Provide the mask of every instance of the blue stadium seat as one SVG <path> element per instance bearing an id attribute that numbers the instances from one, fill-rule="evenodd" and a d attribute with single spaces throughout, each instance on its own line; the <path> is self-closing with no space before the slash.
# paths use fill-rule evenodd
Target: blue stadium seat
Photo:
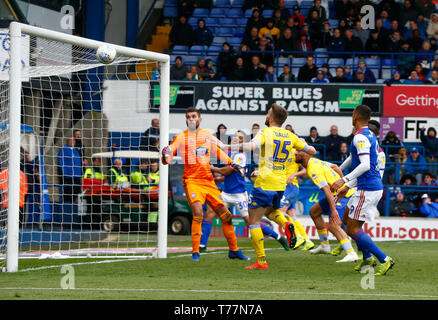
<path id="1" fill-rule="evenodd" d="M 220 36 L 215 36 L 213 39 L 212 45 L 214 45 L 222 47 L 222 44 L 228 40 L 224 37 Z"/>
<path id="2" fill-rule="evenodd" d="M 306 58 L 304 57 L 295 57 L 297 58 L 292 58 L 292 66 L 295 67 L 299 67 L 303 66 L 306 62 Z"/>
<path id="3" fill-rule="evenodd" d="M 367 58 L 366 57 L 365 62 L 367 66 L 367 67 L 372 68 L 380 68 L 380 58 Z"/>
<path id="4" fill-rule="evenodd" d="M 232 0 L 232 2 L 231 7 L 234 8 L 242 8 L 245 2 L 245 0 Z"/>
<path id="5" fill-rule="evenodd" d="M 349 65 L 350 66 L 354 69 L 356 69 L 357 65 L 358 65 L 359 59 L 357 58 L 348 58 L 345 63 L 345 65 Z"/>
<path id="6" fill-rule="evenodd" d="M 335 68 L 339 66 L 344 66 L 344 59 L 340 58 L 330 58 L 327 63 L 328 63 L 329 67 L 333 67 Z"/>
<path id="7" fill-rule="evenodd" d="M 298 1 L 290 0 L 285 0 L 285 7 L 289 9 L 291 9 L 296 5 L 298 5 Z"/>
<path id="8" fill-rule="evenodd" d="M 188 46 L 180 45 L 175 45 L 172 49 L 172 54 L 176 54 L 183 55 L 188 54 Z"/>
<path id="9" fill-rule="evenodd" d="M 396 59 L 383 59 L 382 62 L 382 68 L 386 68 L 397 67 L 398 64 Z"/>
<path id="10" fill-rule="evenodd" d="M 278 67 L 281 68 L 285 65 L 290 65 L 290 58 L 286 57 L 279 57 L 278 60 Z"/>
<path id="11" fill-rule="evenodd" d="M 205 60 L 209 59 L 213 61 L 213 65 L 215 66 L 217 61 L 217 55 L 213 55 L 215 56 L 205 56 Z"/>
<path id="12" fill-rule="evenodd" d="M 178 9 L 175 7 L 164 7 L 163 13 L 164 17 L 169 18 L 173 18 L 178 17 Z"/>
<path id="13" fill-rule="evenodd" d="M 190 17 L 187 22 L 191 27 L 192 25 L 192 28 L 196 28 L 197 27 L 197 23 L 199 18 L 195 17 Z"/>
<path id="14" fill-rule="evenodd" d="M 203 55 L 207 52 L 207 48 L 209 47 L 202 45 L 194 45 L 190 48 L 189 53 L 191 55 Z"/>
<path id="15" fill-rule="evenodd" d="M 205 20 L 206 26 L 210 28 L 211 27 L 216 27 L 220 26 L 219 20 L 217 18 L 211 17 L 207 17 Z"/>
<path id="16" fill-rule="evenodd" d="M 308 16 L 310 9 L 308 8 L 300 8 L 300 13 L 306 17 Z"/>
<path id="17" fill-rule="evenodd" d="M 369 68 L 373 73 L 376 79 L 380 78 L 379 73 L 380 69 L 378 68 Z"/>
<path id="18" fill-rule="evenodd" d="M 303 0 L 300 5 L 300 9 L 309 9 L 313 7 L 314 3 L 314 1 L 312 0 Z"/>
<path id="19" fill-rule="evenodd" d="M 246 18 L 250 18 L 252 15 L 252 9 L 247 9 L 246 11 L 245 9 L 244 17 Z"/>
<path id="20" fill-rule="evenodd" d="M 241 8 L 232 8 L 227 10 L 226 16 L 230 18 L 238 18 L 242 17 L 242 12 Z"/>
<path id="21" fill-rule="evenodd" d="M 292 73 L 295 77 L 297 79 L 298 79 L 299 69 L 298 67 L 295 67 L 291 69 Z"/>
<path id="22" fill-rule="evenodd" d="M 393 70 L 392 70 L 388 68 L 382 68 L 381 73 L 381 78 L 386 79 L 391 79 L 392 77 Z"/>
<path id="23" fill-rule="evenodd" d="M 328 19 L 328 21 L 331 27 L 334 28 L 338 27 L 339 21 L 336 19 Z"/>
<path id="24" fill-rule="evenodd" d="M 235 48 L 239 47 L 243 39 L 239 37 L 233 37 L 229 40 L 229 44 Z"/>
<path id="25" fill-rule="evenodd" d="M 386 79 L 376 79 L 376 83 L 379 84 L 383 84 L 384 83 Z"/>
<path id="26" fill-rule="evenodd" d="M 321 67 L 322 65 L 327 63 L 327 58 L 321 57 L 315 57 L 315 64 L 317 67 Z"/>
<path id="27" fill-rule="evenodd" d="M 193 12 L 193 17 L 202 18 L 200 17 L 205 18 L 209 16 L 209 10 L 205 8 L 195 8 Z"/>
<path id="28" fill-rule="evenodd" d="M 185 65 L 189 67 L 191 65 L 193 65 L 197 64 L 198 61 L 201 56 L 191 55 L 188 56 L 187 55 L 183 61 Z"/>
<path id="29" fill-rule="evenodd" d="M 318 58 L 329 58 L 329 55 L 327 53 L 327 48 L 317 48 L 313 51 L 315 52 L 315 57 Z"/>
<path id="30" fill-rule="evenodd" d="M 213 8 L 210 12 L 209 16 L 212 17 L 220 18 L 224 18 L 226 15 L 226 10 L 222 8 Z"/>
<path id="31" fill-rule="evenodd" d="M 221 51 L 222 47 L 221 48 L 222 42 L 221 45 L 210 45 L 207 50 L 207 54 L 210 55 L 216 55 Z"/>
<path id="32" fill-rule="evenodd" d="M 243 18 L 239 18 L 235 19 L 236 26 L 239 26 L 246 27 L 247 21 L 248 19 L 244 17 Z"/>
<path id="33" fill-rule="evenodd" d="M 177 4 L 178 0 L 165 0 L 164 3 L 164 8 L 167 7 L 177 7 Z"/>
<path id="34" fill-rule="evenodd" d="M 264 18 L 272 18 L 272 17 L 274 10 L 272 9 L 267 9 L 263 10 L 262 14 Z"/>
<path id="35" fill-rule="evenodd" d="M 232 37 L 234 34 L 234 29 L 229 27 L 219 27 L 216 31 L 216 35 L 222 37 Z"/>
<path id="36" fill-rule="evenodd" d="M 231 3 L 230 0 L 216 0 L 215 5 L 215 7 L 220 8 L 227 8 L 231 7 Z"/>
<path id="37" fill-rule="evenodd" d="M 234 36 L 239 37 L 244 37 L 245 35 L 245 27 L 236 27 L 238 28 L 234 28 Z"/>
<path id="38" fill-rule="evenodd" d="M 219 21 L 219 27 L 233 27 L 237 24 L 235 24 L 235 19 L 227 17 L 228 18 L 221 18 Z"/>

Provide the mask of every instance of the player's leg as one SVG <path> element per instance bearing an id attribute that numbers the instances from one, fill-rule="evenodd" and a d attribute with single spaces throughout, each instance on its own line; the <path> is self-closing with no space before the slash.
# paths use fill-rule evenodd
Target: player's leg
<path id="1" fill-rule="evenodd" d="M 204 217 L 202 223 L 202 233 L 200 243 L 200 252 L 206 252 L 207 250 L 208 241 L 212 228 L 212 221 L 214 217 L 216 214 L 214 210 L 209 206 L 208 205 L 204 205 L 205 209 Z"/>
<path id="2" fill-rule="evenodd" d="M 374 242 L 369 235 L 364 232 L 362 228 L 364 221 L 368 220 L 372 221 L 374 218 L 375 209 L 382 195 L 382 191 L 363 191 L 363 190 L 355 193 L 349 203 L 350 210 L 349 215 L 350 219 L 347 225 L 347 234 L 351 236 L 356 242 L 359 248 L 363 250 L 367 250 L 373 254 L 379 261 L 381 263 L 375 275 L 384 275 L 395 263 L 393 259 L 385 254 Z"/>
<path id="3" fill-rule="evenodd" d="M 246 269 L 267 269 L 268 265 L 266 261 L 266 256 L 264 248 L 264 237 L 262 229 L 260 224 L 265 212 L 265 207 L 258 207 L 256 208 L 249 208 L 249 220 L 250 226 L 249 226 L 251 237 L 252 244 L 256 254 L 257 260 L 255 264 L 250 266 L 246 267 Z"/>
<path id="4" fill-rule="evenodd" d="M 310 208 L 309 213 L 314 223 L 318 233 L 320 242 L 319 246 L 309 251 L 310 253 L 315 254 L 330 254 L 330 247 L 328 237 L 328 232 L 324 220 L 322 216 L 324 210 L 328 210 L 328 203 L 325 197 Z"/>

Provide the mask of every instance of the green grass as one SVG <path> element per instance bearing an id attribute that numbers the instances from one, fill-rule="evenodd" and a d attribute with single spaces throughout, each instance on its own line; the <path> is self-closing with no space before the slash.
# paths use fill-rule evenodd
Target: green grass
<path id="1" fill-rule="evenodd" d="M 270 270 L 245 270 L 244 267 L 254 262 L 255 256 L 250 240 L 239 238 L 239 244 L 247 255 L 253 258 L 252 262 L 229 260 L 225 250 L 202 254 L 200 263 L 191 262 L 190 254 L 169 254 L 168 259 L 154 259 L 93 264 L 83 264 L 87 262 L 103 261 L 94 259 L 42 260 L 22 259 L 19 265 L 20 270 L 50 266 L 59 266 L 51 268 L 13 273 L 0 273 L 0 299 L 104 299 L 203 300 L 241 300 L 342 299 L 438 300 L 438 274 L 436 270 L 438 263 L 438 244 L 433 242 L 384 242 L 378 244 L 382 249 L 396 260 L 396 265 L 386 276 L 374 278 L 374 289 L 363 290 L 360 283 L 365 275 L 353 270 L 354 263 L 335 264 L 339 257 L 315 255 L 299 250 L 285 252 L 276 241 L 266 241 L 267 255 Z M 66 275 L 61 273 L 62 264 L 73 264 L 75 276 L 75 290 L 61 289 L 61 279 Z M 188 236 L 169 238 L 169 246 L 191 246 Z M 210 238 L 209 247 L 226 247 L 226 242 L 221 238 Z"/>

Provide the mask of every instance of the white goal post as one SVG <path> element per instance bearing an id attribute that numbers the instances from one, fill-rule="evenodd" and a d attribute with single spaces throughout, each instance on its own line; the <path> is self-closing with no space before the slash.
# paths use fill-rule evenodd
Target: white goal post
<path id="1" fill-rule="evenodd" d="M 6 267 L 7 272 L 17 272 L 19 255 L 19 205 L 20 183 L 20 136 L 22 97 L 22 71 L 21 52 L 22 46 L 21 42 L 23 34 L 49 40 L 93 50 L 95 50 L 105 43 L 36 27 L 15 22 L 11 22 L 10 27 L 10 62 L 9 93 L 10 104 L 9 109 L 9 158 L 8 202 Z M 134 58 L 157 61 L 160 65 L 160 128 L 159 141 L 165 142 L 169 141 L 169 92 L 170 64 L 168 55 L 115 45 L 111 45 L 116 49 L 118 55 Z M 160 161 L 159 200 L 158 207 L 157 258 L 167 258 L 168 196 L 168 166 L 163 166 Z"/>

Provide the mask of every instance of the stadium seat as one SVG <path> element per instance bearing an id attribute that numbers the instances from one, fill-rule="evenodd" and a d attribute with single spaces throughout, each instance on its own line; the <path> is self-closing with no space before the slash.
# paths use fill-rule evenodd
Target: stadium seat
<path id="1" fill-rule="evenodd" d="M 163 16 L 167 18 L 174 18 L 178 17 L 178 9 L 175 7 L 164 7 L 163 12 Z"/>
<path id="2" fill-rule="evenodd" d="M 216 0 L 214 6 L 218 8 L 227 8 L 231 7 L 231 3 L 230 0 Z"/>
<path id="3" fill-rule="evenodd" d="M 214 45 L 222 47 L 222 45 L 227 39 L 225 37 L 221 36 L 215 36 L 213 39 L 212 45 Z"/>
<path id="4" fill-rule="evenodd" d="M 300 11 L 300 13 L 306 17 L 308 16 L 310 9 L 308 8 L 301 8 Z"/>
<path id="5" fill-rule="evenodd" d="M 331 27 L 334 28 L 338 27 L 339 21 L 336 19 L 328 19 L 328 21 Z"/>
<path id="6" fill-rule="evenodd" d="M 348 58 L 345 63 L 345 65 L 349 65 L 350 66 L 354 69 L 357 67 L 359 60 L 359 58 Z"/>
<path id="7" fill-rule="evenodd" d="M 252 9 L 247 9 L 244 14 L 244 17 L 248 19 L 249 18 L 252 16 Z"/>
<path id="8" fill-rule="evenodd" d="M 313 51 L 315 52 L 315 57 L 318 58 L 327 58 L 330 56 L 327 53 L 327 48 L 317 48 Z"/>
<path id="9" fill-rule="evenodd" d="M 232 0 L 231 8 L 242 8 L 245 2 L 245 0 Z"/>
<path id="10" fill-rule="evenodd" d="M 230 37 L 234 36 L 234 32 L 233 28 L 227 27 L 219 27 L 216 31 L 216 35 L 220 37 Z"/>
<path id="11" fill-rule="evenodd" d="M 382 62 L 382 68 L 387 68 L 396 67 L 397 65 L 397 60 L 395 59 L 383 59 Z"/>
<path id="12" fill-rule="evenodd" d="M 369 68 L 373 73 L 376 79 L 380 78 L 379 73 L 380 69 L 378 68 Z"/>
<path id="13" fill-rule="evenodd" d="M 321 67 L 322 65 L 327 63 L 327 58 L 323 57 L 318 57 L 320 56 L 316 57 L 315 58 L 315 64 L 317 67 Z"/>
<path id="14" fill-rule="evenodd" d="M 245 27 L 236 27 L 238 28 L 234 28 L 234 36 L 239 37 L 244 37 L 245 35 Z"/>
<path id="15" fill-rule="evenodd" d="M 188 54 L 188 46 L 180 45 L 175 45 L 172 49 L 172 54 L 175 54 L 184 55 Z"/>
<path id="16" fill-rule="evenodd" d="M 185 65 L 189 67 L 191 65 L 197 64 L 198 61 L 201 56 L 191 55 L 188 56 L 187 55 L 183 61 Z"/>
<path id="17" fill-rule="evenodd" d="M 189 50 L 189 54 L 192 55 L 202 55 L 206 54 L 207 50 L 207 46 L 201 45 L 193 45 Z"/>
<path id="18" fill-rule="evenodd" d="M 239 18 L 235 19 L 236 26 L 246 27 L 247 22 L 247 18 L 243 17 L 244 18 Z"/>
<path id="19" fill-rule="evenodd" d="M 296 5 L 298 5 L 298 1 L 292 0 L 285 0 L 285 7 L 289 9 L 291 9 Z M 291 13 L 292 15 L 292 12 Z"/>
<path id="20" fill-rule="evenodd" d="M 197 23 L 199 18 L 195 17 L 190 17 L 187 22 L 191 27 L 192 25 L 192 28 L 196 28 L 197 27 Z"/>
<path id="21" fill-rule="evenodd" d="M 278 60 L 278 67 L 281 68 L 285 65 L 287 64 L 290 65 L 290 58 L 286 57 L 279 57 Z"/>
<path id="22" fill-rule="evenodd" d="M 212 45 L 208 47 L 207 52 L 208 55 L 216 55 L 220 52 L 222 48 L 221 45 Z"/>
<path id="23" fill-rule="evenodd" d="M 293 75 L 294 75 L 296 79 L 298 79 L 299 69 L 300 68 L 295 68 L 297 67 L 293 68 L 292 67 L 292 71 L 291 69 Z"/>
<path id="24" fill-rule="evenodd" d="M 269 18 L 273 18 L 272 17 L 274 10 L 272 9 L 266 9 L 264 10 L 263 10 L 262 14 L 265 19 Z"/>
<path id="25" fill-rule="evenodd" d="M 328 61 L 328 63 L 329 67 L 333 67 L 335 68 L 339 66 L 344 66 L 344 59 L 340 58 L 330 58 Z"/>
<path id="26" fill-rule="evenodd" d="M 303 0 L 300 5 L 300 9 L 309 9 L 313 7 L 314 3 L 314 1 L 312 0 Z"/>
<path id="27" fill-rule="evenodd" d="M 295 67 L 299 67 L 303 66 L 306 62 L 306 58 L 304 57 L 295 57 L 297 58 L 292 58 L 292 66 Z"/>
<path id="28" fill-rule="evenodd" d="M 209 16 L 211 17 L 222 18 L 226 17 L 226 11 L 228 10 L 221 8 L 213 8 L 210 12 Z"/>
<path id="29" fill-rule="evenodd" d="M 209 16 L 209 10 L 205 8 L 195 8 L 193 12 L 193 13 L 192 17 L 201 18 L 205 18 Z"/>
<path id="30" fill-rule="evenodd" d="M 372 68 L 380 68 L 380 58 L 367 58 L 366 57 L 365 62 L 367 66 L 367 67 Z"/>
<path id="31" fill-rule="evenodd" d="M 205 56 L 205 60 L 208 60 L 209 59 L 213 61 L 213 65 L 215 66 L 217 61 L 217 55 L 213 55 L 215 56 Z"/>
<path id="32" fill-rule="evenodd" d="M 178 0 L 165 0 L 164 3 L 164 8 L 167 7 L 177 7 L 177 4 Z"/>
<path id="33" fill-rule="evenodd" d="M 230 37 L 229 44 L 235 48 L 239 47 L 242 42 L 243 39 L 239 37 L 232 37 L 231 39 Z"/>
<path id="34" fill-rule="evenodd" d="M 230 18 L 238 18 L 242 17 L 242 12 L 241 8 L 232 8 L 227 10 L 226 16 Z"/>
<path id="35" fill-rule="evenodd" d="M 393 70 L 388 68 L 382 68 L 381 73 L 381 78 L 382 78 L 386 80 L 387 79 L 391 79 L 392 77 Z"/>
<path id="36" fill-rule="evenodd" d="M 213 27 L 217 27 L 220 26 L 219 22 L 217 18 L 209 17 L 207 17 L 205 21 L 207 27 L 209 28 Z"/>
<path id="37" fill-rule="evenodd" d="M 225 18 L 221 18 L 219 21 L 219 27 L 233 27 L 237 24 L 235 24 L 235 19 L 227 17 Z"/>
<path id="38" fill-rule="evenodd" d="M 386 79 L 377 79 L 376 82 L 378 84 L 383 84 L 384 83 Z"/>

